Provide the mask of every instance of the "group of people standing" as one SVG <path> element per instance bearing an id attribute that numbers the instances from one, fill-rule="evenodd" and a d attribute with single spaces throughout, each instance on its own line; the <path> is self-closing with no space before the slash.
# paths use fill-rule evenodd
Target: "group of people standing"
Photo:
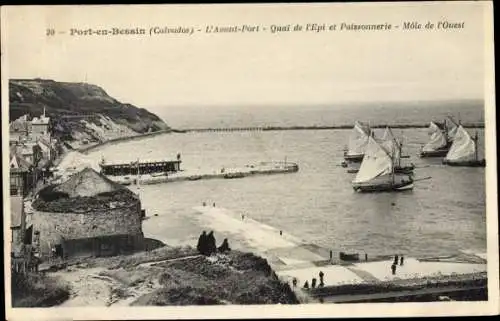
<path id="1" fill-rule="evenodd" d="M 312 277 L 311 284 L 310 286 L 308 280 L 306 280 L 303 286 L 304 289 L 314 288 L 319 287 L 323 287 L 325 286 L 324 281 L 324 273 L 325 272 L 321 271 L 319 273 L 319 284 L 317 284 L 317 279 Z M 293 278 L 292 283 L 293 287 L 296 288 L 297 286 L 297 282 L 298 282 L 297 278 Z"/>
<path id="2" fill-rule="evenodd" d="M 227 238 L 224 239 L 221 245 L 217 249 L 215 237 L 213 231 L 210 231 L 207 235 L 206 231 L 203 231 L 198 240 L 197 249 L 199 253 L 208 256 L 218 252 L 222 253 L 227 252 L 231 250 L 229 246 Z"/>

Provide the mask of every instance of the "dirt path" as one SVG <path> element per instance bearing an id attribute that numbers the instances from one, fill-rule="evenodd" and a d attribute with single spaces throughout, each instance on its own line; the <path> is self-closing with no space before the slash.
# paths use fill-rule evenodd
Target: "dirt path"
<path id="1" fill-rule="evenodd" d="M 188 259 L 201 257 L 203 255 L 190 255 L 192 256 L 187 256 L 178 258 L 162 260 L 155 261 L 138 264 L 137 267 L 150 267 L 160 263 L 171 262 L 175 261 L 179 261 Z"/>
<path id="2" fill-rule="evenodd" d="M 129 306 L 140 297 L 161 288 L 156 274 L 149 270 L 156 264 L 161 263 L 179 261 L 198 257 L 202 255 L 190 255 L 184 257 L 148 262 L 137 265 L 131 273 L 129 277 L 135 277 L 144 275 L 144 280 L 132 286 L 128 285 L 131 280 L 122 280 L 112 274 L 121 270 L 109 270 L 103 267 L 91 268 L 82 268 L 72 267 L 69 269 L 50 273 L 51 276 L 55 276 L 71 286 L 70 294 L 70 298 L 58 306 L 65 307 L 108 306 Z"/>
<path id="3" fill-rule="evenodd" d="M 60 305 L 62 307 L 72 307 L 95 306 L 107 306 L 110 297 L 111 291 L 109 284 L 101 279 L 97 279 L 93 277 L 103 270 L 103 268 L 94 268 L 90 269 L 78 269 L 70 271 L 59 271 L 52 274 L 53 275 L 59 277 L 64 281 L 71 285 L 71 289 L 70 298 Z"/>

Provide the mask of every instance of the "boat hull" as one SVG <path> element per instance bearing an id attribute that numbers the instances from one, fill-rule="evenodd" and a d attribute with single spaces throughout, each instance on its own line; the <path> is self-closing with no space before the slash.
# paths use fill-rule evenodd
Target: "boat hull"
<path id="1" fill-rule="evenodd" d="M 421 158 L 438 157 L 445 157 L 447 154 L 449 150 L 448 148 L 444 149 L 441 149 L 433 151 L 422 151 L 420 152 L 420 156 Z"/>
<path id="2" fill-rule="evenodd" d="M 356 163 L 361 163 L 364 157 L 364 155 L 349 155 L 345 154 L 344 157 L 345 161 Z"/>
<path id="3" fill-rule="evenodd" d="M 368 182 L 356 183 L 353 182 L 353 189 L 357 192 L 385 192 L 402 191 L 409 190 L 413 189 L 413 185 L 414 181 L 410 176 L 404 175 L 397 175 L 394 177 L 394 181 L 387 176 L 380 177 Z"/>
<path id="4" fill-rule="evenodd" d="M 413 165 L 409 165 L 411 166 L 397 167 L 394 170 L 396 174 L 406 174 L 410 175 L 413 174 L 413 171 L 415 167 Z M 347 173 L 357 173 L 359 170 L 359 168 L 354 169 L 352 168 L 347 170 Z"/>
<path id="5" fill-rule="evenodd" d="M 407 182 L 409 183 L 399 184 L 385 184 L 369 185 L 365 185 L 353 186 L 353 189 L 357 192 L 367 193 L 380 192 L 395 192 L 411 190 L 413 189 L 413 182 Z"/>
<path id="6" fill-rule="evenodd" d="M 394 173 L 405 174 L 413 174 L 413 173 L 415 166 L 413 165 L 408 165 L 410 166 L 395 167 L 394 171 L 396 172 Z"/>
<path id="7" fill-rule="evenodd" d="M 455 162 L 446 160 L 443 160 L 443 164 L 450 165 L 448 166 L 467 167 L 485 167 L 486 165 L 486 161 L 484 160 L 464 161 Z"/>

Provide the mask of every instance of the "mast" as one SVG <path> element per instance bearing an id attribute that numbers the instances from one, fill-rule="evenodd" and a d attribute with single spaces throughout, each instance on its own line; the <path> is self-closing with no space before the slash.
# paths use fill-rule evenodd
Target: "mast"
<path id="1" fill-rule="evenodd" d="M 140 168 L 139 163 L 140 165 L 139 157 L 137 160 L 137 186 L 138 196 L 140 196 Z"/>
<path id="2" fill-rule="evenodd" d="M 475 160 L 478 161 L 478 148 L 477 144 L 478 140 L 478 132 L 476 131 L 474 138 L 474 143 L 475 143 L 474 147 L 475 155 Z"/>
<path id="3" fill-rule="evenodd" d="M 444 129 L 443 131 L 445 138 L 447 145 L 449 141 L 448 128 L 446 118 L 444 121 Z"/>
<path id="4" fill-rule="evenodd" d="M 394 158 L 394 154 L 396 153 L 392 152 L 391 157 L 391 185 L 394 186 L 395 182 L 395 173 Z"/>
<path id="5" fill-rule="evenodd" d="M 401 163 L 402 151 L 402 141 L 400 144 L 400 142 L 396 140 L 395 142 L 397 145 L 398 150 L 399 152 L 398 163 L 398 167 L 401 167 Z"/>

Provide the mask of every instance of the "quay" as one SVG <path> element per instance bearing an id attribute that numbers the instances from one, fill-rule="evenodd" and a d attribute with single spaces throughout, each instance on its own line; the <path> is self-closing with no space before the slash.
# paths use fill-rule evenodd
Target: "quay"
<path id="1" fill-rule="evenodd" d="M 201 225 L 229 239 L 231 247 L 237 250 L 255 253 L 267 259 L 278 278 L 290 285 L 301 303 L 315 303 L 319 302 L 340 303 L 383 300 L 422 295 L 435 295 L 465 291 L 485 290 L 487 281 L 486 273 L 487 267 L 486 254 L 466 252 L 456 256 L 433 258 L 404 257 L 404 265 L 398 265 L 394 275 L 390 269 L 394 259 L 392 255 L 365 258 L 361 254 L 359 260 L 340 260 L 340 252 L 335 250 L 330 260 L 329 250 L 313 244 L 273 227 L 226 209 L 207 205 L 195 207 L 194 209 L 198 214 L 197 219 Z M 319 282 L 319 272 L 324 273 L 324 286 L 304 290 L 303 285 L 307 280 L 310 286 L 313 277 Z M 295 277 L 298 286 L 294 287 L 292 281 Z"/>
<path id="2" fill-rule="evenodd" d="M 296 163 L 288 162 L 260 162 L 262 163 L 248 165 L 238 168 L 223 168 L 217 171 L 189 170 L 180 170 L 178 165 L 165 165 L 168 166 L 177 166 L 167 172 L 158 172 L 151 171 L 147 174 L 147 170 L 140 170 L 137 178 L 137 170 L 129 169 L 135 167 L 127 165 L 125 171 L 119 173 L 127 173 L 133 176 L 107 176 L 112 180 L 118 183 L 126 185 L 133 184 L 140 184 L 144 185 L 164 183 L 184 181 L 194 181 L 204 179 L 235 179 L 258 175 L 265 175 L 287 173 L 293 173 L 298 171 L 299 167 Z M 154 166 L 158 165 L 155 162 Z"/>

